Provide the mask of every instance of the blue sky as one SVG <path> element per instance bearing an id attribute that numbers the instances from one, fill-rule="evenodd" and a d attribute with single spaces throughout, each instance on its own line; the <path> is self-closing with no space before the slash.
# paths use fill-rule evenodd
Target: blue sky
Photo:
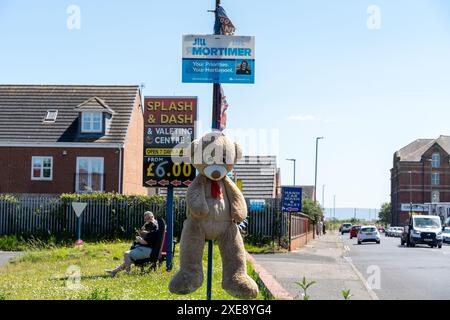
<path id="1" fill-rule="evenodd" d="M 297 183 L 314 184 L 315 136 L 326 136 L 320 143 L 319 158 L 318 199 L 322 199 L 322 185 L 325 184 L 325 206 L 331 206 L 335 194 L 337 207 L 379 207 L 383 201 L 389 200 L 392 157 L 394 152 L 416 138 L 435 138 L 442 134 L 450 134 L 449 118 L 450 94 L 450 3 L 446 0 L 285 0 L 276 2 L 251 0 L 222 0 L 223 5 L 237 28 L 237 35 L 252 35 L 256 37 L 256 85 L 224 85 L 229 104 L 228 123 L 229 130 L 244 129 L 267 130 L 279 138 L 279 146 L 263 153 L 277 153 L 284 184 L 292 184 L 292 164 L 284 159 L 297 158 Z M 0 83 L 55 84 L 145 84 L 144 95 L 196 95 L 200 102 L 200 119 L 207 128 L 211 123 L 211 84 L 181 84 L 181 34 L 207 34 L 212 32 L 213 16 L 206 11 L 213 7 L 214 0 L 172 1 L 141 0 L 125 1 L 0 0 Z M 81 10 L 81 30 L 67 29 L 68 5 L 77 5 Z M 371 4 L 380 7 L 381 29 L 374 30 L 367 28 L 367 9 Z"/>

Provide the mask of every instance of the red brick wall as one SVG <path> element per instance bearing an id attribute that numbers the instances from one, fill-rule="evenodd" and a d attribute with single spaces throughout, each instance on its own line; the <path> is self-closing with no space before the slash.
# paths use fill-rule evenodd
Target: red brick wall
<path id="1" fill-rule="evenodd" d="M 307 232 L 309 233 L 305 233 L 300 236 L 296 238 L 291 240 L 291 251 L 294 250 L 298 249 L 304 246 L 312 240 L 313 240 L 313 232 L 311 231 Z"/>
<path id="2" fill-rule="evenodd" d="M 104 172 L 105 176 L 104 185 L 104 189 L 109 192 L 118 191 L 118 177 L 119 155 L 117 149 L 79 148 L 32 148 L 0 147 L 0 193 L 19 193 L 50 194 L 71 193 L 75 191 L 76 158 L 80 156 L 91 157 L 104 157 Z M 31 168 L 32 156 L 53 156 L 53 181 L 31 181 Z M 63 156 L 63 150 L 67 151 L 67 155 Z"/>

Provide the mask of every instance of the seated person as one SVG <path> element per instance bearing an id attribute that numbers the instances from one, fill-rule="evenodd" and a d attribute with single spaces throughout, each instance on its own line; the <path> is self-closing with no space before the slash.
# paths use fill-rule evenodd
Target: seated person
<path id="1" fill-rule="evenodd" d="M 135 241 L 130 249 L 124 253 L 124 262 L 115 269 L 113 270 L 106 270 L 104 271 L 112 276 L 115 276 L 119 271 L 125 270 L 128 274 L 130 273 L 131 265 L 132 260 L 135 261 L 149 258 L 157 238 L 158 224 L 152 212 L 148 211 L 144 213 L 144 217 L 145 223 L 141 230 L 137 231 L 138 235 L 136 236 Z"/>

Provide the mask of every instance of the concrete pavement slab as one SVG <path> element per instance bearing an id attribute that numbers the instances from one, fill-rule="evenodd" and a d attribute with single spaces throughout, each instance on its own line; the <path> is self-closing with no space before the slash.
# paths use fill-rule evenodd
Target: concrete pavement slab
<path id="1" fill-rule="evenodd" d="M 309 288 L 308 293 L 312 300 L 343 300 L 342 290 L 350 289 L 353 300 L 370 300 L 376 298 L 369 292 L 361 278 L 349 262 L 344 259 L 343 255 L 345 251 L 344 246 L 341 239 L 336 232 L 328 232 L 327 234 L 310 242 L 308 245 L 294 252 L 286 253 L 264 254 L 253 254 L 252 256 L 257 266 L 272 277 L 271 283 L 276 282 L 278 287 L 280 287 L 288 294 L 290 298 L 299 298 L 303 290 L 294 282 L 301 281 L 304 276 L 308 281 L 316 281 L 316 283 Z M 269 290 L 271 290 L 270 286 L 265 283 Z M 284 300 L 287 294 L 284 294 Z"/>

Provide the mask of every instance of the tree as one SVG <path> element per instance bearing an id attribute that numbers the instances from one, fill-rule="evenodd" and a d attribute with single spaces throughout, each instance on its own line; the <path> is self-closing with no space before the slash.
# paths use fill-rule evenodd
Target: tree
<path id="1" fill-rule="evenodd" d="M 391 206 L 390 202 L 387 202 L 382 204 L 381 209 L 379 212 L 378 217 L 379 215 L 379 222 L 384 224 L 386 227 L 391 221 Z"/>
<path id="2" fill-rule="evenodd" d="M 323 210 L 321 206 L 313 201 L 309 199 L 303 199 L 302 202 L 302 213 L 303 213 L 309 216 L 309 217 L 315 225 L 316 224 L 322 219 L 323 215 Z"/>

